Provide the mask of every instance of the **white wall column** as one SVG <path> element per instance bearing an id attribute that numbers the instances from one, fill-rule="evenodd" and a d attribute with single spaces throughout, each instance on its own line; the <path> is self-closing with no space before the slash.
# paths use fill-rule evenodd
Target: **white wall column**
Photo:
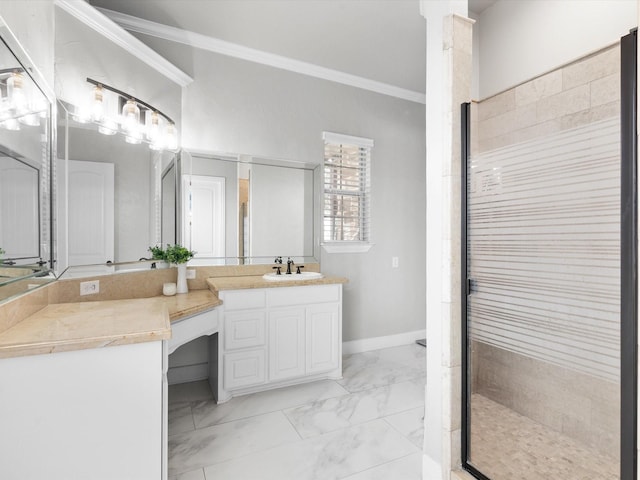
<path id="1" fill-rule="evenodd" d="M 461 390 L 460 333 L 461 318 L 460 305 L 460 192 L 461 184 L 460 161 L 460 104 L 471 100 L 472 42 L 472 20 L 467 19 L 467 0 L 423 1 L 420 8 L 427 21 L 426 124 L 427 251 L 427 293 L 427 370 L 423 478 L 430 480 L 449 479 L 451 470 L 460 465 L 460 394 Z"/>

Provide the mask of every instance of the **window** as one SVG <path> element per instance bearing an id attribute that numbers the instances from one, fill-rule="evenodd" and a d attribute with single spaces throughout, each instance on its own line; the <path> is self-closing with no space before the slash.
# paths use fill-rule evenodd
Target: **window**
<path id="1" fill-rule="evenodd" d="M 323 242 L 323 247 L 330 252 L 365 252 L 371 247 L 370 238 L 370 154 L 373 144 L 373 140 L 326 132 L 322 135 L 325 143 L 324 158 Z"/>

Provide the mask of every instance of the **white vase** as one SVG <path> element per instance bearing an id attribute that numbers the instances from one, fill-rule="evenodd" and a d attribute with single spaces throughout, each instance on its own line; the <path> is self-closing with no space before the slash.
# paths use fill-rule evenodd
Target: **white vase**
<path id="1" fill-rule="evenodd" d="M 176 293 L 180 294 L 183 293 L 188 293 L 188 288 L 186 275 L 186 271 L 187 267 L 186 263 L 177 264 L 178 275 L 177 276 L 177 286 Z"/>

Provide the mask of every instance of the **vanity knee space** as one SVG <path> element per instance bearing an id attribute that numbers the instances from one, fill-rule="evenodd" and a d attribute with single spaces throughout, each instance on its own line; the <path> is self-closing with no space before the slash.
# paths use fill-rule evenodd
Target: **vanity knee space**
<path id="1" fill-rule="evenodd" d="M 223 380 L 218 386 L 218 401 L 223 401 L 234 396 L 324 378 L 341 378 L 342 310 L 342 284 L 330 284 L 272 288 L 265 288 L 219 291 L 223 303 L 219 311 L 223 332 L 219 355 L 219 377 Z"/>

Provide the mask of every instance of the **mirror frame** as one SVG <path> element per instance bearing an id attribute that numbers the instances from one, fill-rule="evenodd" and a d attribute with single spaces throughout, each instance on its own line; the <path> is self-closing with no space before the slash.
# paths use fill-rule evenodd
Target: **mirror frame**
<path id="1" fill-rule="evenodd" d="M 54 167 L 55 146 L 57 138 L 55 117 L 56 113 L 56 102 L 54 92 L 18 40 L 13 34 L 2 17 L 0 17 L 0 40 L 11 53 L 29 78 L 47 101 L 47 115 L 44 126 L 46 150 L 43 156 L 42 170 L 38 171 L 39 183 L 38 222 L 39 238 L 39 261 L 31 265 L 23 265 L 9 266 L 0 264 L 1 268 L 31 269 L 31 273 L 8 278 L 0 282 L 0 303 L 16 298 L 55 279 L 52 274 L 55 264 L 55 234 L 56 222 L 54 205 L 56 183 Z M 48 212 L 48 218 L 45 222 L 42 216 Z M 44 277 L 37 280 L 27 281 L 37 277 Z M 47 175 L 46 180 L 42 181 L 42 175 Z"/>
<path id="2" fill-rule="evenodd" d="M 320 263 L 321 214 L 322 210 L 321 204 L 322 200 L 322 164 L 298 161 L 293 161 L 254 155 L 224 152 L 187 149 L 182 149 L 178 161 L 176 198 L 177 204 L 176 211 L 177 215 L 176 220 L 177 235 L 178 243 L 182 243 L 182 207 L 181 176 L 186 175 L 192 175 L 192 160 L 194 156 L 200 158 L 209 158 L 224 161 L 233 162 L 237 164 L 244 163 L 307 170 L 312 171 L 312 223 L 313 227 L 312 238 L 312 248 L 311 255 L 290 256 L 297 263 Z M 288 256 L 287 252 L 274 252 L 274 255 L 262 256 L 248 256 L 202 257 L 189 261 L 192 266 L 214 266 L 218 265 L 233 266 L 265 264 L 273 263 L 275 256 Z M 189 165 L 185 165 L 185 156 L 188 156 Z"/>

